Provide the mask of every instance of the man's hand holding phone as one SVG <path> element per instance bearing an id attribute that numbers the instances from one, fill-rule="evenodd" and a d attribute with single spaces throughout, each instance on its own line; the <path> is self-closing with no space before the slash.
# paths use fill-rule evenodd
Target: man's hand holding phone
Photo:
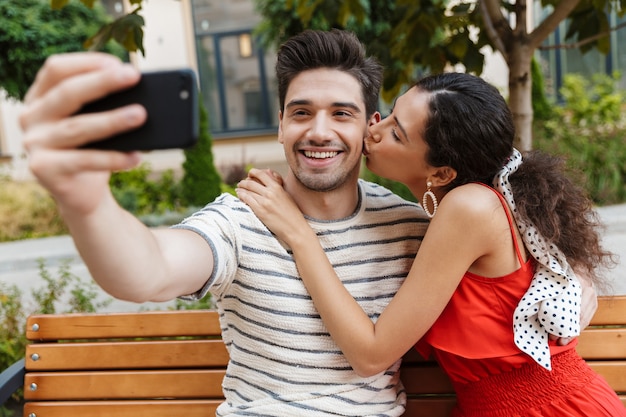
<path id="1" fill-rule="evenodd" d="M 90 149 L 78 149 L 86 144 L 105 139 L 140 127 L 147 119 L 146 109 L 136 103 L 105 112 L 77 114 L 85 104 L 95 101 L 112 93 L 132 87 L 140 81 L 141 74 L 131 66 L 110 55 L 101 53 L 72 53 L 50 57 L 40 70 L 24 101 L 24 107 L 20 117 L 20 124 L 24 133 L 24 145 L 28 154 L 31 171 L 39 181 L 55 198 L 66 219 L 73 214 L 90 214 L 107 201 L 113 201 L 108 184 L 110 172 L 132 168 L 140 162 L 140 154 L 131 152 L 106 152 Z"/>
<path id="2" fill-rule="evenodd" d="M 102 112 L 132 104 L 140 104 L 147 110 L 147 121 L 140 127 L 102 141 L 92 142 L 84 146 L 90 148 L 126 151 L 189 148 L 196 143 L 199 131 L 197 85 L 195 74 L 191 69 L 176 69 L 163 71 L 143 73 L 139 83 L 129 89 L 114 93 L 96 101 L 84 105 L 78 113 L 84 114 Z"/>

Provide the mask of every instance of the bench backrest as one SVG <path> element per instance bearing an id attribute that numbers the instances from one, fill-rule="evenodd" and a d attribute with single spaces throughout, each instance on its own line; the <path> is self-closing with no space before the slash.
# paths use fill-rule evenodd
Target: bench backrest
<path id="1" fill-rule="evenodd" d="M 220 327 L 216 311 L 185 311 L 93 314 L 37 315 L 29 317 L 27 323 L 27 337 L 32 343 L 27 347 L 24 386 L 24 416 L 57 417 L 76 415 L 83 417 L 148 415 L 158 417 L 177 415 L 188 417 L 213 415 L 223 398 L 221 384 L 228 359 L 228 354 L 220 338 Z M 626 406 L 626 296 L 602 298 L 591 326 L 581 335 L 578 350 L 620 395 Z M 402 378 L 410 399 L 405 416 L 448 416 L 455 400 L 451 384 L 436 363 L 422 360 L 416 353 L 409 353 L 403 362 Z"/>

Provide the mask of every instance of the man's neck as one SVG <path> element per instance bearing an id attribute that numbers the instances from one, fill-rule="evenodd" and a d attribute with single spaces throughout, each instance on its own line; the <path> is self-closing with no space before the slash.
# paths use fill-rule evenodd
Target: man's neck
<path id="1" fill-rule="evenodd" d="M 315 219 L 329 221 L 342 219 L 351 216 L 356 210 L 359 198 L 358 186 L 356 181 L 350 181 L 335 190 L 321 192 L 309 190 L 292 176 L 287 176 L 284 181 L 284 186 L 286 190 L 292 197 L 305 216 Z"/>

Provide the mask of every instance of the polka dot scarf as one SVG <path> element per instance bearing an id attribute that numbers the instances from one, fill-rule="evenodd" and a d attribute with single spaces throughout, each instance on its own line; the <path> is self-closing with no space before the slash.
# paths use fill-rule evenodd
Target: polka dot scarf
<path id="1" fill-rule="evenodd" d="M 580 333 L 579 324 L 581 288 L 565 257 L 557 247 L 547 242 L 527 219 L 523 219 L 517 211 L 508 176 L 516 171 L 522 162 L 522 155 L 515 148 L 505 167 L 494 177 L 493 185 L 504 197 L 517 224 L 526 248 L 537 262 L 535 274 L 529 288 L 520 301 L 514 313 L 514 336 L 516 345 L 547 370 L 551 370 L 550 355 L 548 343 L 548 333 L 561 337 L 573 337 Z"/>

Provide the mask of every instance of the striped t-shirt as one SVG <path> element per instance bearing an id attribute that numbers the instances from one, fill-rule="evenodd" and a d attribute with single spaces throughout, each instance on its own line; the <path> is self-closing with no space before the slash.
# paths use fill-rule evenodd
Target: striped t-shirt
<path id="1" fill-rule="evenodd" d="M 200 297 L 211 291 L 219 311 L 223 337 L 231 357 L 223 385 L 226 400 L 218 409 L 218 416 L 325 416 L 330 415 L 353 416 L 399 416 L 404 412 L 406 396 L 399 380 L 399 361 L 386 371 L 367 378 L 359 377 L 353 370 L 323 324 L 299 276 L 289 248 L 274 237 L 246 205 L 231 195 L 225 194 L 175 227 L 192 230 L 203 236 L 211 247 L 215 260 L 214 270 L 204 288 L 193 296 Z M 308 219 L 342 282 L 372 320 L 376 320 L 406 277 L 428 224 L 427 218 L 419 206 L 401 199 L 383 187 L 359 180 L 359 205 L 352 216 L 336 221 L 320 221 Z"/>

